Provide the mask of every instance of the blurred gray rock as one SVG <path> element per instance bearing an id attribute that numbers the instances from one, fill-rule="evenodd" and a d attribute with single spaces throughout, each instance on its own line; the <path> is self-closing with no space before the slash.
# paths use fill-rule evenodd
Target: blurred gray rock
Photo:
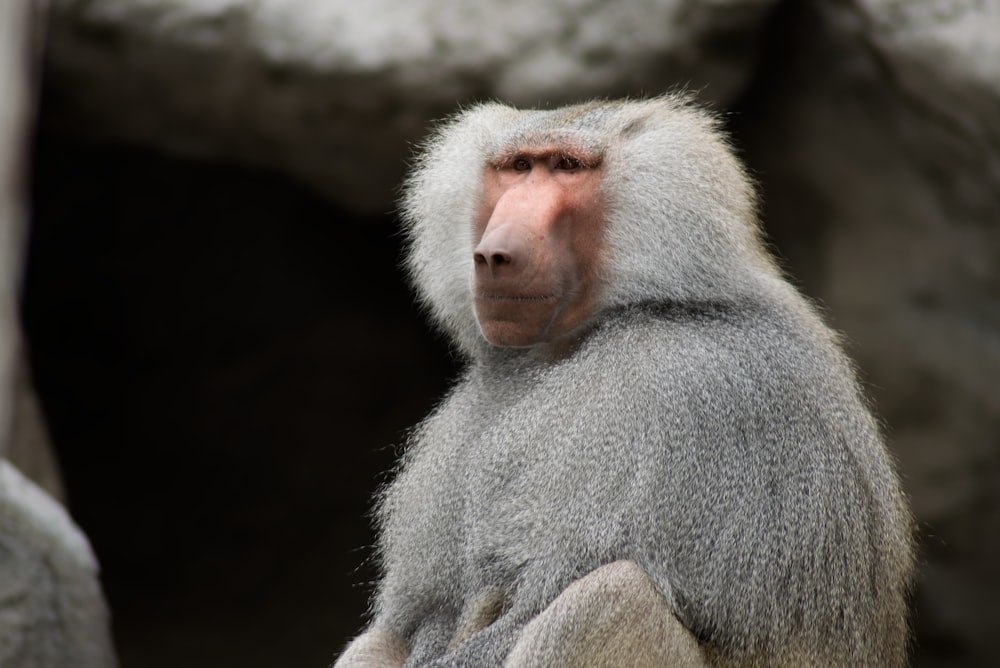
<path id="1" fill-rule="evenodd" d="M 0 440 L 0 457 L 5 458 L 27 477 L 43 489 L 58 502 L 65 503 L 66 494 L 58 462 L 52 447 L 49 433 L 22 344 L 14 362 L 13 385 L 11 389 L 10 426 L 6 440 Z"/>
<path id="2" fill-rule="evenodd" d="M 11 420 L 15 364 L 19 340 L 18 313 L 18 284 L 22 262 L 25 216 L 24 167 L 29 108 L 27 89 L 28 45 L 25 35 L 29 20 L 29 0 L 14 0 L 0 4 L 0 456 L 2 452 Z"/>
<path id="3" fill-rule="evenodd" d="M 40 428 L 39 417 L 26 402 L 33 398 L 23 367 L 18 372 L 19 338 L 17 303 L 23 252 L 26 146 L 29 108 L 28 75 L 32 63 L 33 5 L 27 0 L 7 0 L 0 4 L 0 666 L 7 668 L 112 668 L 116 663 L 109 632 L 108 616 L 97 575 L 97 564 L 85 537 L 70 519 L 63 507 L 2 457 L 7 453 L 15 453 L 58 491 L 57 469 L 49 456 L 45 433 L 36 431 L 32 441 L 18 442 L 33 421 Z M 11 426 L 20 420 L 21 428 Z"/>
<path id="4" fill-rule="evenodd" d="M 86 538 L 73 523 L 63 507 L 4 460 L 0 459 L 0 664 L 6 668 L 112 668 L 116 663 L 109 632 L 108 614 L 98 582 L 98 566 Z"/>
<path id="5" fill-rule="evenodd" d="M 373 0 L 365 3 L 312 0 L 54 0 L 48 65 L 52 88 L 58 91 L 63 124 L 91 136 L 123 140 L 177 152 L 267 166 L 299 176 L 354 210 L 373 214 L 391 210 L 410 146 L 424 134 L 428 121 L 453 111 L 457 104 L 472 99 L 496 98 L 524 105 L 548 104 L 589 97 L 649 94 L 682 84 L 700 90 L 704 99 L 726 104 L 741 92 L 755 64 L 757 28 L 774 0 L 647 0 L 625 3 L 583 2 L 579 0 L 480 2 L 460 0 Z"/>
<path id="6" fill-rule="evenodd" d="M 38 32 L 40 3 L 35 5 L 29 0 L 12 0 L 0 6 L 0 457 L 10 460 L 57 499 L 62 500 L 63 489 L 58 467 L 52 450 L 23 352 L 18 314 L 18 301 L 26 233 L 27 157 L 29 120 L 34 108 L 29 91 L 29 75 L 39 56 Z"/>
<path id="7" fill-rule="evenodd" d="M 959 646 L 967 656 L 994 656 L 1000 625 L 996 607 L 1000 586 L 1000 340 L 1000 2 L 899 2 L 871 0 L 856 3 L 817 3 L 788 21 L 797 30 L 769 72 L 774 81 L 743 128 L 754 169 L 764 181 L 766 223 L 794 273 L 827 308 L 829 319 L 846 334 L 849 351 L 862 367 L 900 466 L 918 523 L 926 565 L 918 590 L 916 622 L 922 651 Z"/>

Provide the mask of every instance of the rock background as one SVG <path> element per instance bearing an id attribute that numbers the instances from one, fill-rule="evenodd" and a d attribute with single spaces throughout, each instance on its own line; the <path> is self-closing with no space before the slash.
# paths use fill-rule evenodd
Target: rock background
<path id="1" fill-rule="evenodd" d="M 27 159 L 29 117 L 34 106 L 29 79 L 38 57 L 37 37 L 43 9 L 25 0 L 10 0 L 0 5 L 0 666 L 7 668 L 115 668 L 116 662 L 108 621 L 108 612 L 98 577 L 98 564 L 85 536 L 60 503 L 63 491 L 23 352 L 22 332 L 18 322 L 18 296 L 25 246 Z"/>
<path id="2" fill-rule="evenodd" d="M 725 113 L 735 142 L 761 184 L 765 224 L 789 271 L 845 334 L 883 418 L 918 520 L 923 563 L 915 599 L 915 666 L 993 665 L 1000 659 L 1000 390 L 1000 7 L 995 1 L 863 0 L 548 2 L 377 1 L 353 4 L 295 0 L 52 0 L 34 148 L 31 244 L 21 309 L 44 414 L 63 465 L 70 507 L 101 561 L 123 667 L 325 665 L 360 626 L 372 574 L 365 561 L 371 537 L 364 514 L 403 434 L 440 396 L 455 368 L 444 345 L 427 334 L 398 273 L 398 241 L 390 212 L 405 160 L 431 121 L 474 99 L 497 98 L 521 104 L 556 104 L 588 97 L 653 94 L 682 84 Z"/>
<path id="3" fill-rule="evenodd" d="M 90 137 L 129 141 L 183 155 L 227 159 L 284 171 L 317 187 L 347 207 L 368 214 L 391 208 L 411 142 L 424 134 L 428 120 L 452 113 L 460 102 L 493 97 L 521 104 L 555 104 L 596 95 L 635 95 L 686 82 L 703 89 L 707 100 L 732 100 L 752 71 L 756 50 L 753 38 L 772 1 L 634 0 L 624 5 L 580 0 L 484 2 L 470 3 L 459 0 L 374 0 L 356 5 L 308 0 L 54 0 L 49 56 L 55 75 L 68 84 L 58 87 L 60 120 Z"/>

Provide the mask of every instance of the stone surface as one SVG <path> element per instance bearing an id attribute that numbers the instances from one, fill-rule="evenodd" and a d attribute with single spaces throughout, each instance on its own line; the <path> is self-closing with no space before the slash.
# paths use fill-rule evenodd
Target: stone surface
<path id="1" fill-rule="evenodd" d="M 28 79 L 32 57 L 32 4 L 26 0 L 8 0 L 0 5 L 0 666 L 7 668 L 112 668 L 116 663 L 109 632 L 108 617 L 97 575 L 97 565 L 86 539 L 59 503 L 25 477 L 3 457 L 10 453 L 29 463 L 40 478 L 57 487 L 58 479 L 53 461 L 46 461 L 47 439 L 23 440 L 28 424 L 41 425 L 26 402 L 33 398 L 19 356 L 18 293 L 24 248 L 26 133 L 30 105 Z"/>
<path id="2" fill-rule="evenodd" d="M 0 612 L 0 664 L 6 668 L 114 668 L 116 662 L 108 629 L 108 615 L 97 579 L 98 566 L 85 536 L 73 523 L 61 505 L 5 461 L 0 459 Z"/>
<path id="3" fill-rule="evenodd" d="M 58 0 L 53 3 L 48 68 L 52 88 L 58 92 L 63 123 L 91 136 L 134 142 L 175 152 L 251 163 L 293 173 L 355 210 L 373 214 L 391 210 L 411 143 L 423 135 L 429 120 L 451 112 L 463 100 L 496 98 L 526 105 L 557 103 L 586 97 L 654 93 L 682 83 L 702 91 L 703 99 L 726 103 L 740 93 L 755 63 L 757 27 L 774 0 L 645 0 L 625 4 L 571 0 L 468 3 L 463 0 L 378 0 L 352 3 L 311 0 Z"/>
<path id="4" fill-rule="evenodd" d="M 30 19 L 27 0 L 14 0 L 0 4 L 0 456 L 5 449 L 12 414 L 16 351 L 19 340 L 17 321 L 17 287 L 22 265 L 23 237 L 25 218 L 24 165 L 29 106 L 27 88 L 28 44 L 25 38 Z"/>
<path id="5" fill-rule="evenodd" d="M 16 354 L 11 392 L 10 421 L 6 440 L 0 444 L 0 457 L 5 458 L 27 477 L 42 488 L 57 501 L 65 503 L 66 499 L 64 486 L 57 459 L 52 447 L 50 436 L 22 344 Z"/>
<path id="6" fill-rule="evenodd" d="M 30 0 L 9 0 L 0 7 L 0 457 L 10 460 L 57 499 L 62 499 L 63 490 L 57 463 L 53 454 L 24 355 L 18 316 L 18 301 L 25 246 L 28 130 L 34 106 L 29 90 L 29 75 L 38 57 L 37 26 L 42 22 L 30 12 Z"/>
<path id="7" fill-rule="evenodd" d="M 995 3 L 870 2 L 841 3 L 790 12 L 787 35 L 763 65 L 774 83 L 755 100 L 741 125 L 754 169 L 763 176 L 765 220 L 793 271 L 827 308 L 829 319 L 846 334 L 849 352 L 860 363 L 888 432 L 917 520 L 924 568 L 917 593 L 918 656 L 953 655 L 972 660 L 996 655 L 1000 619 L 994 603 L 1000 594 L 1000 330 L 1000 44 L 1000 7 Z"/>

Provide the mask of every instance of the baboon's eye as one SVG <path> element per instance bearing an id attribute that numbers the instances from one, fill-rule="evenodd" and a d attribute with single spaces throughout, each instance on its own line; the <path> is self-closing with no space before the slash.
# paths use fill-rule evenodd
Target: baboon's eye
<path id="1" fill-rule="evenodd" d="M 558 157 L 554 168 L 558 170 L 570 171 L 574 171 L 582 168 L 582 164 L 580 160 L 574 157 L 566 155 Z"/>
<path id="2" fill-rule="evenodd" d="M 524 157 L 517 157 L 513 162 L 511 166 L 516 171 L 522 172 L 531 170 L 531 161 Z"/>

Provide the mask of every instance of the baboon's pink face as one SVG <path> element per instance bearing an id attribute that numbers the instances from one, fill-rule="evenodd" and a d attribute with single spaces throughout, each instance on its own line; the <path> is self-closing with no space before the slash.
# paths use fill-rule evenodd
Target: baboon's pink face
<path id="1" fill-rule="evenodd" d="M 493 345 L 505 347 L 526 347 L 553 342 L 570 334 L 591 316 L 596 302 L 596 286 L 603 254 L 604 237 L 603 204 L 599 189 L 602 172 L 599 158 L 572 146 L 555 144 L 523 147 L 502 156 L 485 168 L 481 206 L 474 224 L 474 269 L 473 286 L 476 316 L 483 335 Z"/>

